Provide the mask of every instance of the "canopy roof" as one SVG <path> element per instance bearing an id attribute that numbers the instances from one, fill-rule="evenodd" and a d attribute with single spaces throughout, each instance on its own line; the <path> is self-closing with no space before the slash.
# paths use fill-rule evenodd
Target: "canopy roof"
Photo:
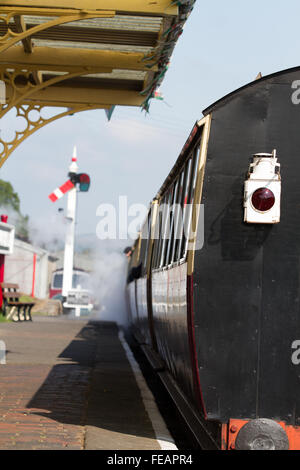
<path id="1" fill-rule="evenodd" d="M 195 0 L 85 0 L 5 0 L 0 6 L 0 119 L 15 107 L 17 117 L 25 119 L 24 130 L 16 130 L 14 139 L 7 141 L 0 135 L 0 167 L 19 143 L 37 130 L 56 119 L 85 110 L 102 108 L 106 110 L 109 119 L 115 105 L 139 106 L 148 111 L 150 101 L 163 79 L 168 66 L 169 60 L 185 22 L 191 11 Z M 49 117 L 43 114 L 44 108 L 53 108 L 53 115 Z"/>
<path id="2" fill-rule="evenodd" d="M 126 105 L 141 106 L 148 111 L 149 101 L 162 81 L 175 45 L 195 0 L 186 0 L 182 1 L 158 0 L 151 2 L 146 0 L 31 0 L 6 0 L 0 7 L 0 68 L 2 72 L 23 71 L 13 77 L 12 88 L 24 88 L 27 84 L 40 85 L 30 97 L 24 96 L 24 103 L 36 103 L 55 106 L 70 106 L 74 104 L 84 104 L 108 108 L 115 105 Z M 10 98 L 14 90 L 7 84 L 7 97 Z"/>

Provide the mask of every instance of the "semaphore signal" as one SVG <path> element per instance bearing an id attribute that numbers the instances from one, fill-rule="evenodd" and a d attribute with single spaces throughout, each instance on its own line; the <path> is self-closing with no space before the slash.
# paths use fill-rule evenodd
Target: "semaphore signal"
<path id="1" fill-rule="evenodd" d="M 66 194 L 70 189 L 74 188 L 74 185 L 71 180 L 67 180 L 63 185 L 58 188 L 57 188 L 48 196 L 51 201 L 54 202 L 55 202 Z"/>
<path id="2" fill-rule="evenodd" d="M 88 192 L 90 185 L 90 176 L 84 173 L 78 174 L 77 155 L 77 150 L 75 145 L 71 163 L 68 174 L 69 178 L 64 184 L 57 188 L 48 196 L 51 201 L 55 202 L 66 194 L 68 194 L 66 219 L 66 231 L 64 255 L 63 283 L 62 290 L 62 294 L 64 298 L 67 298 L 72 288 L 74 249 L 76 215 L 77 197 L 77 192 Z"/>

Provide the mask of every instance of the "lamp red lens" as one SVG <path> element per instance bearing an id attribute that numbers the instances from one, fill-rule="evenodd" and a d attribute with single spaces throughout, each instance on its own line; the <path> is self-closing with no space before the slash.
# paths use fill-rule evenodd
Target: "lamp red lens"
<path id="1" fill-rule="evenodd" d="M 275 203 L 275 198 L 274 194 L 270 189 L 266 188 L 260 188 L 253 193 L 252 198 L 252 204 L 255 209 L 261 212 L 265 212 L 270 210 L 273 207 Z"/>

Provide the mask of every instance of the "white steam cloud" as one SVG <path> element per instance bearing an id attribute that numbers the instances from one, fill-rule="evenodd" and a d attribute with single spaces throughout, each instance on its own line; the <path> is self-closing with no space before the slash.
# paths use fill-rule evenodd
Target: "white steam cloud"
<path id="1" fill-rule="evenodd" d="M 121 244 L 110 240 L 106 240 L 98 243 L 95 250 L 94 265 L 94 270 L 92 278 L 92 288 L 96 301 L 100 305 L 95 318 L 101 321 L 113 321 L 124 326 L 127 324 L 127 311 L 125 299 L 125 291 L 128 261 L 123 251 L 128 244 Z"/>
<path id="2" fill-rule="evenodd" d="M 36 220 L 30 218 L 29 231 L 29 237 L 32 243 L 37 246 L 44 248 L 51 252 L 56 251 L 63 249 L 65 237 L 66 229 L 64 218 L 60 213 L 55 213 L 50 216 L 44 217 L 40 217 Z"/>

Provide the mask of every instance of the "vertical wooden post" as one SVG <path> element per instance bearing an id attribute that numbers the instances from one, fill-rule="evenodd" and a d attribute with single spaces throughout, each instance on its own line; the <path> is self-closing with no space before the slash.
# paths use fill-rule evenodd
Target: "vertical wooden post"
<path id="1" fill-rule="evenodd" d="M 0 283 L 3 283 L 4 281 L 4 276 L 5 260 L 5 256 L 4 254 L 0 254 Z M 7 223 L 8 217 L 7 215 L 1 215 L 1 222 L 6 223 Z"/>
<path id="2" fill-rule="evenodd" d="M 4 254 L 0 254 L 0 308 L 2 308 L 3 300 L 2 288 L 2 284 L 4 281 L 5 262 L 5 256 Z M 6 223 L 7 223 L 8 217 L 7 215 L 1 215 L 1 222 Z"/>
<path id="3" fill-rule="evenodd" d="M 0 283 L 3 283 L 4 281 L 4 274 L 5 260 L 5 256 L 4 254 L 0 254 Z"/>
<path id="4" fill-rule="evenodd" d="M 36 269 L 36 261 L 37 257 L 36 253 L 34 253 L 33 258 L 33 270 L 32 285 L 32 289 L 31 296 L 34 297 L 35 291 L 35 285 Z"/>

